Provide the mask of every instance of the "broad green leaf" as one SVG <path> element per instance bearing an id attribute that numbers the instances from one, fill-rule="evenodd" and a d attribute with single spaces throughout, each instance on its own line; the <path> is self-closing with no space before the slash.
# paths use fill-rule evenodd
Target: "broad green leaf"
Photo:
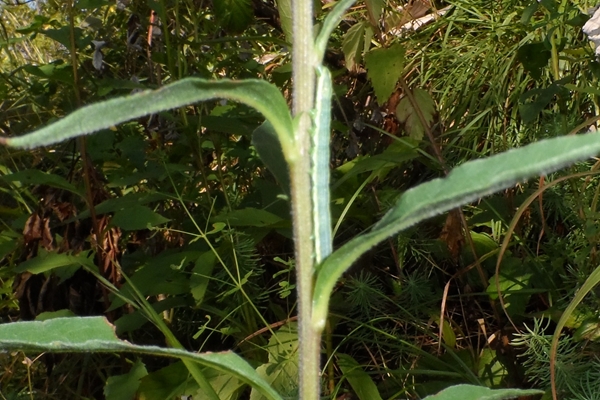
<path id="1" fill-rule="evenodd" d="M 435 395 L 428 396 L 423 400 L 495 400 L 512 399 L 521 396 L 530 396 L 542 394 L 544 391 L 530 389 L 526 390 L 522 389 L 500 389 L 494 390 L 486 387 L 462 384 L 448 388 Z"/>
<path id="2" fill-rule="evenodd" d="M 406 95 L 400 100 L 396 108 L 396 115 L 399 121 L 405 125 L 405 130 L 412 139 L 421 140 L 426 132 L 426 129 L 431 127 L 436 113 L 435 103 L 427 91 L 419 88 L 415 88 L 412 93 L 417 106 L 426 123 L 427 127 L 425 127 L 419 117 L 419 113 L 413 106 Z"/>
<path id="3" fill-rule="evenodd" d="M 71 66 L 67 64 L 63 64 L 59 62 L 54 62 L 52 63 L 46 64 L 38 66 L 36 65 L 25 65 L 23 68 L 26 72 L 44 79 L 47 79 L 51 81 L 58 81 L 67 84 L 72 84 L 73 75 L 73 71 Z"/>
<path id="4" fill-rule="evenodd" d="M 184 364 L 179 361 L 168 366 L 144 376 L 141 380 L 138 393 L 140 400 L 160 400 L 180 398 L 205 399 L 206 395 L 190 377 Z M 204 368 L 203 372 L 212 387 L 220 400 L 235 400 L 239 399 L 239 391 L 246 385 L 235 377 L 215 370 L 210 368 Z"/>
<path id="5" fill-rule="evenodd" d="M 67 48 L 70 48 L 71 44 L 71 30 L 69 26 L 63 26 L 57 29 L 46 29 L 41 31 L 41 33 L 58 42 Z M 84 36 L 85 31 L 77 26 L 74 30 L 75 36 L 75 43 L 78 49 L 82 50 L 91 44 L 92 38 L 89 36 Z"/>
<path id="6" fill-rule="evenodd" d="M 127 352 L 176 358 L 197 363 L 234 376 L 257 389 L 268 399 L 281 400 L 280 396 L 261 378 L 247 362 L 233 352 L 205 353 L 194 353 L 179 349 L 136 345 L 119 339 L 115 334 L 113 326 L 103 317 L 74 317 L 72 318 L 57 318 L 42 322 L 30 321 L 0 324 L 0 348 L 7 351 L 13 350 L 32 351 L 73 352 Z"/>
<path id="7" fill-rule="evenodd" d="M 166 223 L 170 220 L 153 211 L 149 207 L 138 205 L 130 208 L 117 211 L 111 220 L 111 224 L 119 227 L 124 230 L 137 230 L 148 229 Z"/>
<path id="8" fill-rule="evenodd" d="M 270 338 L 267 349 L 269 356 L 269 362 L 258 367 L 256 371 L 266 381 L 285 398 L 298 398 L 299 348 L 297 324 L 293 322 L 283 326 Z M 262 400 L 266 398 L 263 392 L 259 392 L 253 389 L 249 400 Z"/>
<path id="9" fill-rule="evenodd" d="M 313 322 L 318 327 L 324 327 L 328 311 L 329 299 L 336 282 L 347 269 L 364 253 L 381 241 L 428 218 L 476 200 L 512 185 L 530 176 L 550 173 L 572 163 L 600 153 L 600 133 L 568 136 L 545 140 L 484 159 L 468 162 L 454 169 L 447 177 L 433 180 L 406 191 L 399 199 L 397 203 L 369 232 L 362 234 L 348 242 L 326 259 L 317 272 L 313 302 L 314 309 Z"/>
<path id="10" fill-rule="evenodd" d="M 286 41 L 291 44 L 293 42 L 292 35 L 292 0 L 276 0 L 277 10 L 279 14 L 279 18 L 281 27 L 285 35 Z"/>
<path id="11" fill-rule="evenodd" d="M 119 318 L 114 323 L 117 334 L 120 335 L 137 330 L 146 324 L 149 320 L 142 310 L 138 309 L 130 313 L 125 314 Z M 168 297 L 164 300 L 157 301 L 151 304 L 152 307 L 157 314 L 164 312 L 164 311 L 180 307 L 190 306 L 189 302 L 182 296 L 175 296 L 173 297 Z"/>
<path id="12" fill-rule="evenodd" d="M 36 316 L 35 319 L 37 321 L 43 321 L 55 318 L 60 318 L 73 317 L 77 316 L 70 310 L 66 309 L 61 310 L 49 312 L 43 312 Z"/>
<path id="13" fill-rule="evenodd" d="M 556 84 L 552 84 L 547 88 L 529 90 L 520 96 L 519 113 L 525 123 L 532 123 L 548 105 L 564 88 Z"/>
<path id="14" fill-rule="evenodd" d="M 286 194 L 290 195 L 290 185 L 289 170 L 283 153 L 275 132 L 271 124 L 267 120 L 253 132 L 252 139 L 252 143 L 262 161 L 274 176 L 285 192 Z"/>
<path id="15" fill-rule="evenodd" d="M 242 226 L 263 227 L 267 227 L 283 221 L 281 218 L 267 211 L 253 208 L 246 208 L 244 209 L 236 210 L 216 216 L 213 220 L 217 222 L 225 222 L 232 226 Z"/>
<path id="16" fill-rule="evenodd" d="M 84 266 L 90 269 L 96 269 L 93 259 L 88 257 L 89 253 L 83 252 L 77 255 L 71 255 L 66 253 L 46 252 L 40 252 L 39 255 L 24 262 L 18 265 L 14 270 L 16 273 L 29 272 L 33 274 L 38 274 L 46 272 L 56 268 L 71 266 Z"/>
<path id="17" fill-rule="evenodd" d="M 377 27 L 379 26 L 379 24 L 384 5 L 384 0 L 365 0 L 365 4 L 368 12 L 370 22 L 372 26 Z"/>
<path id="18" fill-rule="evenodd" d="M 247 104 L 262 113 L 272 124 L 288 161 L 293 161 L 296 154 L 293 144 L 293 133 L 292 120 L 285 99 L 275 86 L 260 80 L 233 81 L 229 80 L 211 81 L 199 78 L 186 78 L 154 91 L 146 91 L 128 96 L 121 97 L 83 107 L 55 123 L 24 136 L 11 138 L 0 138 L 0 144 L 20 148 L 31 148 L 49 145 L 79 136 L 93 133 L 136 118 L 208 100 L 223 98 Z"/>
<path id="19" fill-rule="evenodd" d="M 522 63 L 524 68 L 531 74 L 532 78 L 536 80 L 540 79 L 543 69 L 547 66 L 551 56 L 551 52 L 543 42 L 538 42 L 534 43 L 529 43 L 522 46 L 517 50 L 517 59 Z"/>
<path id="20" fill-rule="evenodd" d="M 375 49 L 365 54 L 365 62 L 368 76 L 371 81 L 379 104 L 385 104 L 395 89 L 397 83 L 403 72 L 405 56 L 405 48 L 399 44 L 395 44 L 387 48 L 383 48 Z"/>
<path id="21" fill-rule="evenodd" d="M 176 362 L 144 376 L 141 380 L 139 388 L 139 396 L 141 400 L 161 400 L 181 398 L 188 398 L 185 395 L 186 389 L 189 385 L 196 389 L 199 387 L 189 380 L 189 375 L 185 365 L 181 362 Z"/>
<path id="22" fill-rule="evenodd" d="M 57 175 L 43 172 L 39 170 L 35 169 L 33 170 L 24 170 L 7 175 L 2 176 L 2 179 L 8 182 L 19 182 L 23 185 L 45 185 L 56 188 L 65 190 L 83 197 L 85 195 L 73 185 L 65 179 Z"/>
<path id="23" fill-rule="evenodd" d="M 505 365 L 500 360 L 495 350 L 489 348 L 485 348 L 480 352 L 478 363 L 478 375 L 487 386 L 494 387 L 500 387 L 509 373 Z"/>
<path id="24" fill-rule="evenodd" d="M 143 296 L 151 296 L 160 294 L 175 295 L 189 292 L 189 281 L 188 276 L 180 271 L 189 264 L 195 262 L 202 253 L 197 251 L 183 251 L 174 253 L 168 251 L 164 251 L 158 255 L 150 258 L 131 276 L 130 280 L 136 290 L 132 289 L 131 284 L 127 282 L 121 286 L 121 291 L 124 295 L 134 298 L 134 294 L 135 290 L 139 291 Z M 120 297 L 115 297 L 108 311 L 118 308 L 123 305 L 124 301 Z"/>
<path id="25" fill-rule="evenodd" d="M 109 377 L 104 388 L 105 400 L 131 400 L 135 398 L 135 395 L 140 385 L 140 379 L 148 374 L 144 364 L 141 361 L 137 360 L 131 368 L 129 372 L 125 374 Z"/>
<path id="26" fill-rule="evenodd" d="M 152 193 L 143 192 L 139 193 L 131 193 L 118 197 L 106 200 L 96 206 L 95 207 L 96 214 L 99 215 L 133 208 L 150 203 L 169 199 L 168 196 L 158 193 Z M 89 218 L 89 211 L 87 210 L 77 215 L 78 219 Z"/>
<path id="27" fill-rule="evenodd" d="M 190 291 L 196 302 L 196 306 L 199 307 L 202 303 L 212 276 L 212 272 L 217 261 L 217 258 L 212 250 L 204 253 L 196 259 L 194 268 L 190 277 Z"/>
<path id="28" fill-rule="evenodd" d="M 342 43 L 342 49 L 345 58 L 346 68 L 350 71 L 355 71 L 362 57 L 363 44 L 364 42 L 365 29 L 368 24 L 366 21 L 355 23 L 345 34 Z"/>
<path id="29" fill-rule="evenodd" d="M 523 260 L 513 257 L 505 257 L 502 263 L 498 278 L 499 287 L 496 286 L 496 276 L 490 277 L 488 286 L 486 291 L 492 300 L 498 300 L 498 289 L 501 291 L 506 311 L 513 319 L 523 314 L 531 296 L 527 289 L 529 288 L 529 283 L 532 276 L 532 269 L 523 264 Z"/>
<path id="30" fill-rule="evenodd" d="M 250 0 L 221 0 L 213 2 L 214 11 L 218 20 L 226 31 L 229 31 L 235 33 L 240 33 L 246 29 L 252 23 L 253 17 L 253 8 Z"/>
<path id="31" fill-rule="evenodd" d="M 359 363 L 350 356 L 342 353 L 336 353 L 338 360 L 338 365 L 343 374 L 343 376 L 350 384 L 359 400 L 378 400 L 382 399 L 377 387 L 370 376 L 363 370 Z"/>

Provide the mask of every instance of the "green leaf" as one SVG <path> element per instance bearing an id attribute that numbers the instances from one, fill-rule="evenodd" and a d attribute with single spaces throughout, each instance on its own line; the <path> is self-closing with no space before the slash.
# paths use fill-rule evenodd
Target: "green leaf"
<path id="1" fill-rule="evenodd" d="M 317 62 L 322 62 L 330 36 L 334 30 L 338 25 L 347 9 L 356 1 L 354 0 L 340 0 L 328 14 L 324 21 L 320 31 L 317 36 L 314 47 L 317 58 Z M 346 53 L 345 49 L 343 53 Z M 346 65 L 348 66 L 347 60 Z"/>
<path id="2" fill-rule="evenodd" d="M 503 261 L 498 277 L 499 289 L 502 294 L 506 311 L 513 319 L 520 315 L 523 315 L 530 298 L 531 294 L 527 291 L 532 274 L 531 269 L 524 265 L 522 260 L 512 257 L 506 257 Z M 486 290 L 490 298 L 493 300 L 498 300 L 498 289 L 496 285 L 496 277 L 492 276 L 489 280 L 489 285 Z"/>
<path id="3" fill-rule="evenodd" d="M 49 312 L 43 312 L 37 315 L 35 318 L 36 321 L 43 321 L 55 318 L 60 318 L 73 317 L 77 316 L 70 310 L 66 309 L 61 310 Z"/>
<path id="4" fill-rule="evenodd" d="M 266 121 L 253 132 L 252 139 L 252 143 L 261 159 L 269 170 L 274 176 L 285 192 L 286 194 L 290 195 L 290 183 L 289 170 L 283 153 L 280 144 L 277 140 L 276 133 L 270 123 Z"/>
<path id="5" fill-rule="evenodd" d="M 291 44 L 293 42 L 292 35 L 292 6 L 291 4 L 292 0 L 276 0 L 277 10 L 279 14 L 279 17 L 281 28 L 285 35 L 286 41 Z"/>
<path id="6" fill-rule="evenodd" d="M 368 76 L 372 83 L 379 104 L 385 104 L 395 89 L 397 83 L 403 72 L 405 56 L 405 48 L 399 44 L 395 44 L 387 48 L 375 49 L 365 54 L 365 62 Z"/>
<path id="7" fill-rule="evenodd" d="M 365 0 L 365 4 L 368 12 L 370 22 L 372 26 L 377 27 L 379 26 L 379 23 L 383 9 L 384 5 L 384 0 Z"/>
<path id="8" fill-rule="evenodd" d="M 253 20 L 253 9 L 250 0 L 221 0 L 213 2 L 213 6 L 215 15 L 225 30 L 234 33 L 240 33 L 250 26 Z"/>
<path id="9" fill-rule="evenodd" d="M 293 322 L 283 326 L 270 338 L 267 349 L 269 354 L 269 362 L 257 368 L 257 373 L 285 398 L 298 398 L 299 348 L 297 324 Z M 266 398 L 264 393 L 253 390 L 249 400 L 262 400 Z"/>
<path id="10" fill-rule="evenodd" d="M 336 353 L 338 360 L 338 365 L 343 374 L 343 376 L 350 384 L 359 400 L 378 400 L 382 399 L 377 387 L 371 378 L 362 368 L 359 363 L 350 356 L 342 353 Z"/>
<path id="11" fill-rule="evenodd" d="M 140 382 L 139 391 L 140 398 L 146 400 L 162 400 L 180 398 L 184 397 L 188 385 L 192 384 L 189 379 L 189 375 L 185 365 L 181 362 L 177 362 L 172 364 L 151 373 L 143 377 Z M 196 390 L 199 387 L 194 385 Z"/>
<path id="12" fill-rule="evenodd" d="M 58 29 L 46 29 L 41 31 L 41 33 L 56 41 L 64 46 L 68 49 L 71 48 L 71 30 L 69 26 L 63 26 Z M 75 37 L 75 44 L 78 49 L 82 50 L 91 44 L 92 40 L 90 36 L 84 36 L 84 32 L 82 28 L 77 27 L 74 29 Z"/>
<path id="13" fill-rule="evenodd" d="M 522 389 L 503 389 L 493 390 L 486 387 L 462 384 L 448 388 L 435 395 L 428 396 L 423 400 L 493 400 L 512 399 L 521 396 L 538 395 L 543 393 L 543 391 L 530 389 L 526 390 Z"/>
<path id="14" fill-rule="evenodd" d="M 20 148 L 31 148 L 50 145 L 79 136 L 93 133 L 136 118 L 204 101 L 222 98 L 241 102 L 255 108 L 265 116 L 272 124 L 287 160 L 293 162 L 297 152 L 293 145 L 293 130 L 292 119 L 285 100 L 277 87 L 261 80 L 232 81 L 228 80 L 212 81 L 199 78 L 186 78 L 154 91 L 147 91 L 90 105 L 82 108 L 55 123 L 24 136 L 12 138 L 0 138 L 0 144 Z"/>
<path id="15" fill-rule="evenodd" d="M 111 224 L 119 227 L 124 230 L 137 230 L 148 229 L 166 223 L 170 220 L 153 211 L 149 207 L 138 205 L 130 208 L 117 211 L 111 220 Z"/>
<path id="16" fill-rule="evenodd" d="M 7 175 L 2 176 L 2 179 L 8 182 L 19 182 L 23 185 L 45 185 L 56 188 L 69 191 L 82 197 L 85 195 L 73 185 L 65 179 L 57 175 L 43 172 L 39 170 L 35 169 L 33 170 L 24 170 Z"/>
<path id="17" fill-rule="evenodd" d="M 135 345 L 117 338 L 114 331 L 114 327 L 103 317 L 75 317 L 71 318 L 57 318 L 42 322 L 34 321 L 19 322 L 0 325 L 0 347 L 5 350 L 68 352 L 128 352 L 176 358 L 197 363 L 234 376 L 257 389 L 268 399 L 281 400 L 280 396 L 254 370 L 247 362 L 233 352 L 205 353 L 194 353 L 179 349 Z"/>
<path id="18" fill-rule="evenodd" d="M 117 334 L 120 335 L 137 330 L 146 324 L 149 320 L 142 310 L 138 309 L 131 313 L 124 314 L 114 322 Z M 190 306 L 189 302 L 182 296 L 175 296 L 173 297 L 168 297 L 164 300 L 162 300 L 152 303 L 152 307 L 157 314 L 179 307 Z"/>
<path id="19" fill-rule="evenodd" d="M 185 293 L 189 291 L 189 280 L 186 275 L 179 270 L 191 263 L 193 263 L 200 257 L 201 253 L 197 251 L 185 251 L 175 252 L 163 251 L 159 255 L 149 258 L 141 268 L 137 269 L 130 279 L 131 283 L 127 281 L 121 288 L 121 292 L 125 295 L 135 299 L 134 293 L 136 290 L 144 296 L 151 296 L 160 294 L 175 295 Z M 118 308 L 123 305 L 124 301 L 120 297 L 115 297 L 108 311 Z M 135 289 L 131 288 L 133 283 Z"/>
<path id="20" fill-rule="evenodd" d="M 129 193 L 122 196 L 106 200 L 96 206 L 95 207 L 96 214 L 100 215 L 108 213 L 115 212 L 122 210 L 131 209 L 146 204 L 159 201 L 167 200 L 170 198 L 164 194 L 156 193 L 139 192 L 141 193 Z M 89 218 L 89 209 L 76 216 L 80 219 Z"/>
<path id="21" fill-rule="evenodd" d="M 216 256 L 212 250 L 204 253 L 196 260 L 194 268 L 190 277 L 190 291 L 196 302 L 196 306 L 199 307 L 202 303 L 211 278 L 213 269 L 216 264 L 217 260 Z"/>
<path id="22" fill-rule="evenodd" d="M 71 266 L 84 266 L 91 269 L 96 269 L 93 259 L 88 257 L 89 253 L 88 252 L 84 252 L 77 255 L 71 255 L 66 253 L 42 252 L 39 255 L 22 263 L 13 270 L 17 273 L 28 272 L 34 274 L 38 274 L 46 272 L 56 268 Z"/>
<path id="23" fill-rule="evenodd" d="M 542 42 L 536 42 L 523 45 L 517 51 L 517 58 L 523 65 L 526 71 L 528 71 L 535 80 L 540 79 L 543 69 L 547 66 L 551 56 L 550 50 L 546 48 L 545 44 Z"/>
<path id="24" fill-rule="evenodd" d="M 226 222 L 232 226 L 268 227 L 283 221 L 280 217 L 264 210 L 251 208 L 246 208 L 244 209 L 236 210 L 222 214 L 214 218 L 214 221 L 219 222 Z"/>
<path id="25" fill-rule="evenodd" d="M 520 96 L 519 113 L 525 123 L 532 123 L 538 116 L 548 105 L 563 89 L 562 87 L 556 84 L 552 84 L 548 88 L 538 89 L 533 89 L 524 93 Z"/>
<path id="26" fill-rule="evenodd" d="M 80 10 L 92 10 L 109 4 L 109 0 L 78 0 L 75 4 L 75 8 L 79 9 Z"/>
<path id="27" fill-rule="evenodd" d="M 431 127 L 436 113 L 435 103 L 427 91 L 419 88 L 412 89 L 412 94 L 419 110 L 424 119 L 427 126 L 425 127 L 419 117 L 419 112 L 415 109 L 406 95 L 399 101 L 396 110 L 396 114 L 399 121 L 404 124 L 406 131 L 411 138 L 417 140 L 421 140 L 423 137 L 427 129 Z"/>
<path id="28" fill-rule="evenodd" d="M 368 23 L 364 21 L 363 22 L 359 22 L 352 26 L 346 33 L 343 38 L 342 45 L 342 49 L 345 58 L 346 68 L 350 71 L 354 71 L 357 69 L 357 65 L 360 61 L 362 57 L 363 43 L 364 41 L 365 29 Z"/>
<path id="29" fill-rule="evenodd" d="M 348 242 L 326 259 L 317 272 L 313 302 L 314 309 L 313 322 L 318 327 L 324 327 L 328 311 L 329 299 L 336 282 L 347 269 L 364 253 L 383 240 L 426 219 L 483 197 L 510 186 L 530 176 L 550 173 L 572 163 L 600 153 L 600 133 L 582 135 L 568 136 L 545 140 L 484 159 L 471 161 L 456 168 L 445 178 L 436 179 L 406 191 L 399 199 L 397 203 L 369 232 L 362 234 Z"/>
<path id="30" fill-rule="evenodd" d="M 15 233 L 11 231 L 2 231 L 0 234 L 0 260 L 10 253 L 17 249 L 19 242 L 19 236 Z"/>
<path id="31" fill-rule="evenodd" d="M 483 383 L 490 387 L 500 387 L 510 373 L 500 360 L 502 356 L 499 357 L 494 349 L 486 348 L 480 352 L 478 363 L 478 375 L 482 380 Z"/>
<path id="32" fill-rule="evenodd" d="M 112 376 L 108 378 L 104 389 L 105 400 L 131 400 L 135 398 L 135 395 L 140 385 L 140 379 L 148 374 L 144 364 L 141 361 L 137 360 L 128 373 L 122 375 Z"/>

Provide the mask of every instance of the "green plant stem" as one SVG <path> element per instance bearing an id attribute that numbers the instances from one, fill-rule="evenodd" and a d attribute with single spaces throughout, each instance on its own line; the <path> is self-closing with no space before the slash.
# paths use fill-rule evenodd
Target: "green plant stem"
<path id="1" fill-rule="evenodd" d="M 292 204 L 298 296 L 300 366 L 299 382 L 300 388 L 299 397 L 304 400 L 317 400 L 320 396 L 320 336 L 318 330 L 312 325 L 312 303 L 313 281 L 312 205 L 310 186 L 310 131 L 312 123 L 309 114 L 314 106 L 315 80 L 315 56 L 314 52 L 312 14 L 313 0 L 296 0 L 292 2 L 293 24 L 293 111 L 296 121 L 294 140 L 298 158 L 290 165 Z"/>

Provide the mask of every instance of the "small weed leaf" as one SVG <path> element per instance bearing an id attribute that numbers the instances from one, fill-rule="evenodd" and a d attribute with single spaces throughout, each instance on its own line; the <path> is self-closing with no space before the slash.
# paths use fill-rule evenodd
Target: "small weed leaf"
<path id="1" fill-rule="evenodd" d="M 399 78 L 402 76 L 405 58 L 405 50 L 403 46 L 399 44 L 395 44 L 388 48 L 376 49 L 369 52 L 365 55 L 365 62 L 367 70 L 367 74 L 372 83 L 379 104 L 385 104 L 394 90 Z"/>
<path id="2" fill-rule="evenodd" d="M 355 71 L 358 63 L 360 63 L 363 47 L 365 32 L 368 23 L 363 21 L 354 25 L 348 30 L 344 36 L 342 44 L 342 50 L 344 54 L 346 64 L 346 68 L 350 71 Z"/>
<path id="3" fill-rule="evenodd" d="M 407 133 L 412 139 L 421 140 L 425 134 L 426 130 L 430 128 L 433 122 L 436 111 L 435 103 L 427 91 L 416 87 L 412 92 L 416 105 L 419 109 L 425 120 L 427 127 L 424 127 L 418 112 L 413 106 L 406 95 L 400 100 L 396 109 L 396 114 L 399 121 L 405 125 L 405 129 Z"/>

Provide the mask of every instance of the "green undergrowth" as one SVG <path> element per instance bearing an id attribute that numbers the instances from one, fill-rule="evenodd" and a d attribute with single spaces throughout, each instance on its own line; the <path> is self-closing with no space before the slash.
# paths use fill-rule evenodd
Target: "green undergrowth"
<path id="1" fill-rule="evenodd" d="M 170 340 L 148 316 L 154 312 L 183 347 L 194 352 L 235 351 L 284 398 L 298 398 L 298 332 L 289 181 L 279 145 L 257 143 L 253 132 L 265 121 L 261 113 L 233 101 L 213 100 L 137 118 L 86 137 L 30 151 L 2 148 L 0 158 L 0 314 L 2 322 L 47 320 L 71 316 L 107 316 L 119 338 L 140 346 L 165 346 Z M 461 208 L 423 221 L 380 243 L 358 259 L 335 285 L 323 336 L 322 395 L 332 399 L 351 393 L 361 399 L 425 398 L 458 383 L 494 389 L 520 387 L 550 391 L 551 336 L 564 311 L 598 266 L 598 164 L 592 159 L 542 177 L 533 178 Z M 435 21 L 415 31 L 394 32 L 408 16 L 397 9 L 401 2 L 359 1 L 345 16 L 329 42 L 324 61 L 335 77 L 331 147 L 331 209 L 336 249 L 374 226 L 408 190 L 462 164 L 544 139 L 588 131 L 598 110 L 598 63 L 581 27 L 587 19 L 588 2 L 455 0 L 431 5 L 428 12 L 449 8 Z M 74 2 L 34 2 L 37 7 L 0 5 L 3 18 L 0 43 L 0 129 L 3 137 L 17 137 L 61 119 L 79 107 L 190 78 L 268 79 L 291 101 L 291 56 L 286 1 L 179 1 L 117 2 L 82 0 Z M 2 398 L 127 399 L 205 398 L 207 390 L 187 373 L 186 364 L 147 353 L 41 354 L 34 349 L 0 354 Z M 561 399 L 595 399 L 600 374 L 596 342 L 600 333 L 597 291 L 592 289 L 569 319 L 558 346 L 556 384 Z M 219 399 L 258 399 L 265 396 L 242 381 L 207 366 L 202 370 Z M 331 5 L 318 2 L 315 19 L 322 22 Z M 157 20 L 150 47 L 147 41 L 152 12 Z"/>

